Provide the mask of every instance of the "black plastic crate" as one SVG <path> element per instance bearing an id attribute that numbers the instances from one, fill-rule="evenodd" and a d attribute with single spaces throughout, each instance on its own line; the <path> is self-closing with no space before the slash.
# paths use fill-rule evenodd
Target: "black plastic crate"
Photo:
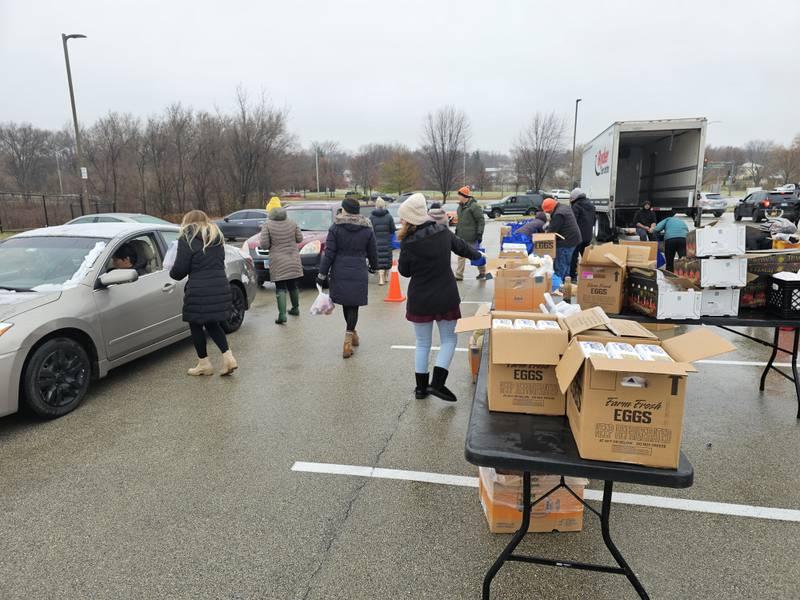
<path id="1" fill-rule="evenodd" d="M 767 309 L 772 313 L 787 318 L 796 317 L 800 317 L 800 281 L 788 281 L 771 276 L 767 291 Z"/>

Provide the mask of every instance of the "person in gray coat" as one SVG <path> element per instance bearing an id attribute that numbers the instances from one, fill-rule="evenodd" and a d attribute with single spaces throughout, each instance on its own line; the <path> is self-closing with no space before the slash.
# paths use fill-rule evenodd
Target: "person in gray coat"
<path id="1" fill-rule="evenodd" d="M 378 263 L 378 267 L 379 285 L 385 285 L 386 279 L 386 271 L 392 268 L 393 253 L 392 238 L 396 230 L 394 219 L 387 209 L 385 201 L 379 197 L 376 201 L 375 208 L 371 213 L 369 218 L 372 224 L 373 230 L 376 240 Z"/>
<path id="2" fill-rule="evenodd" d="M 298 284 L 303 275 L 302 265 L 299 253 L 298 244 L 303 241 L 303 235 L 297 223 L 287 217 L 287 211 L 281 207 L 276 207 L 271 210 L 268 218 L 262 227 L 259 246 L 261 250 L 269 250 L 269 266 L 270 280 L 276 284 L 276 296 L 279 314 L 275 324 L 286 324 L 287 318 L 287 293 L 291 300 L 291 308 L 288 313 L 294 316 L 299 316 L 299 291 Z"/>

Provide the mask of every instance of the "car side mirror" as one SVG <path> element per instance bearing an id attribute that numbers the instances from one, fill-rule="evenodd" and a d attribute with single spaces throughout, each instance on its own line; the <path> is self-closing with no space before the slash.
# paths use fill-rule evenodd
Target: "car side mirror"
<path id="1" fill-rule="evenodd" d="M 106 273 L 105 273 L 99 278 L 99 282 L 102 287 L 106 288 L 111 286 L 136 282 L 139 276 L 137 271 L 134 269 L 115 269 Z"/>
<path id="2" fill-rule="evenodd" d="M 230 221 L 229 217 L 224 217 L 223 220 L 224 222 L 228 223 Z"/>

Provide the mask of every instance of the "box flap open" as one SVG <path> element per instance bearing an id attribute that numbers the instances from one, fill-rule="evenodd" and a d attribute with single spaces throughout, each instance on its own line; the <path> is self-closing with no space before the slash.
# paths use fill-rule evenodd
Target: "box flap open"
<path id="1" fill-rule="evenodd" d="M 560 361 L 556 367 L 555 372 L 561 393 L 566 393 L 568 389 L 584 362 L 585 357 L 577 341 L 573 341 L 568 347 Z"/>
<path id="2" fill-rule="evenodd" d="M 732 343 L 716 334 L 707 327 L 697 327 L 686 333 L 664 341 L 662 345 L 665 349 L 675 360 L 689 363 L 699 360 L 708 358 L 732 351 L 736 349 Z"/>
<path id="3" fill-rule="evenodd" d="M 603 265 L 611 265 L 624 268 L 627 263 L 627 259 L 628 247 L 618 245 L 611 243 L 599 244 L 601 245 L 587 247 L 583 256 L 583 260 L 585 264 Z"/>
<path id="4" fill-rule="evenodd" d="M 597 355 L 592 355 L 589 359 L 596 370 L 626 373 L 641 373 L 675 375 L 685 375 L 687 372 L 686 365 L 680 362 L 647 361 L 632 359 L 614 359 Z"/>
<path id="5" fill-rule="evenodd" d="M 477 330 L 487 329 L 491 328 L 492 317 L 491 314 L 486 314 L 480 315 L 476 314 L 475 316 L 462 318 L 457 321 L 455 331 L 456 333 L 469 332 Z"/>
<path id="6" fill-rule="evenodd" d="M 639 254 L 640 250 L 634 250 L 634 248 L 639 249 L 643 248 L 646 249 L 647 253 L 645 260 L 650 261 L 654 261 L 657 259 L 658 247 L 658 242 L 620 240 L 619 244 L 628 247 L 628 259 L 629 265 L 637 257 L 642 256 Z M 634 256 L 631 255 L 633 251 Z"/>
<path id="7" fill-rule="evenodd" d="M 585 331 L 599 327 L 606 328 L 610 325 L 611 321 L 601 307 L 596 306 L 591 308 L 570 316 L 563 318 L 563 323 L 572 337 Z"/>
<path id="8" fill-rule="evenodd" d="M 647 329 L 641 324 L 637 322 L 623 319 L 610 319 L 610 323 L 615 334 L 622 337 L 629 337 L 653 339 L 657 339 L 656 335 Z"/>

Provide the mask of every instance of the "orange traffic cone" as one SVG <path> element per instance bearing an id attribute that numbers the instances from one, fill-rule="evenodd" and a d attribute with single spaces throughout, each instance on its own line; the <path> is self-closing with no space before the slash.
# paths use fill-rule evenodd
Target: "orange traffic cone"
<path id="1" fill-rule="evenodd" d="M 387 296 L 384 299 L 385 302 L 403 302 L 407 299 L 402 294 L 399 279 L 399 275 L 397 267 L 397 261 L 393 259 L 390 277 L 390 282 Z"/>

